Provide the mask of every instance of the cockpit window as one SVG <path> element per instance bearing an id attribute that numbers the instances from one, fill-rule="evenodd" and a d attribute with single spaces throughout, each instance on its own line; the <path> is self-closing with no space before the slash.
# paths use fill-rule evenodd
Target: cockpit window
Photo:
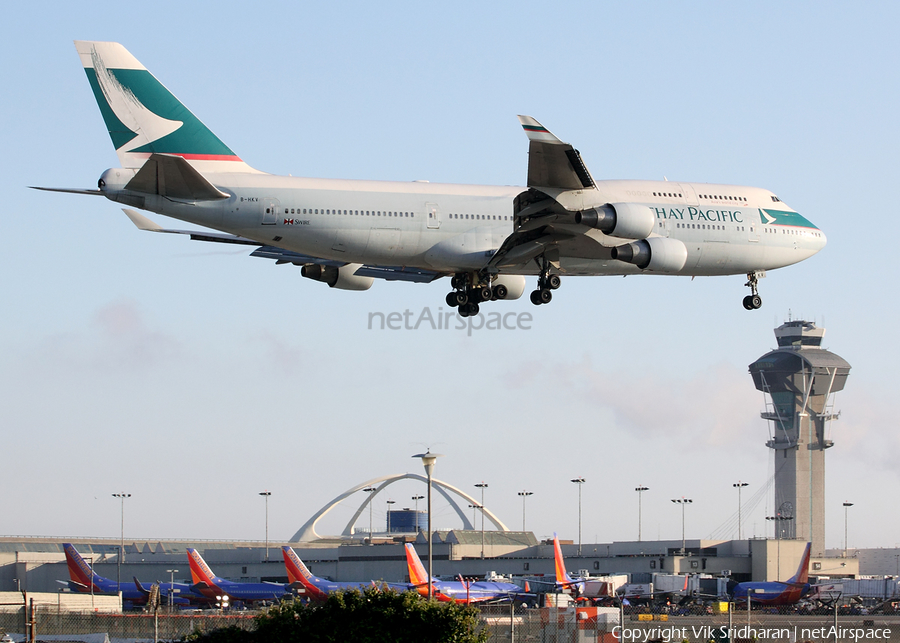
<path id="1" fill-rule="evenodd" d="M 773 202 L 780 202 L 780 199 L 776 196 L 775 195 L 771 195 L 771 198 Z"/>

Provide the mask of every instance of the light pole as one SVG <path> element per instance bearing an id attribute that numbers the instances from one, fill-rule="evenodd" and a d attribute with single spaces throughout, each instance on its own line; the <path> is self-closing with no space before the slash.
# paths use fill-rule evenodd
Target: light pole
<path id="1" fill-rule="evenodd" d="M 477 489 L 478 487 L 481 491 L 481 559 L 484 559 L 484 491 L 489 485 L 483 481 L 474 485 Z"/>
<path id="2" fill-rule="evenodd" d="M 117 563 L 117 591 L 121 591 L 121 565 L 124 554 L 124 500 L 131 497 L 131 493 L 113 493 L 112 496 L 120 499 L 121 509 L 121 520 L 120 543 L 120 551 Z"/>
<path id="3" fill-rule="evenodd" d="M 171 574 L 170 575 L 169 600 L 169 612 L 174 614 L 174 573 L 176 573 L 180 570 L 174 569 L 167 569 L 166 572 Z"/>
<path id="4" fill-rule="evenodd" d="M 741 492 L 742 488 L 748 486 L 748 483 L 740 481 L 738 483 L 734 483 L 732 486 L 737 489 L 738 493 L 738 540 L 741 540 L 741 524 L 742 520 L 741 513 Z"/>
<path id="5" fill-rule="evenodd" d="M 672 499 L 672 503 L 676 503 L 681 505 L 682 513 L 682 543 L 681 554 L 685 555 L 686 551 L 685 546 L 685 506 L 692 503 L 692 499 L 682 497 L 678 499 Z"/>
<path id="6" fill-rule="evenodd" d="M 391 531 L 391 505 L 395 504 L 395 501 L 391 500 L 386 500 L 387 508 L 387 530 L 388 536 L 390 539 Z"/>
<path id="7" fill-rule="evenodd" d="M 269 559 L 268 534 L 268 500 L 272 493 L 267 491 L 259 492 L 259 495 L 265 497 L 265 531 L 266 553 L 266 563 Z"/>
<path id="8" fill-rule="evenodd" d="M 578 555 L 582 556 L 582 486 L 586 481 L 582 476 L 571 480 L 572 483 L 576 483 L 578 486 L 578 544 L 579 542 Z"/>
<path id="9" fill-rule="evenodd" d="M 635 491 L 638 492 L 639 502 L 639 517 L 638 542 L 641 542 L 641 534 L 642 512 L 642 493 L 650 489 L 648 487 L 641 485 L 637 487 L 636 486 Z"/>
<path id="10" fill-rule="evenodd" d="M 848 508 L 854 505 L 854 503 L 844 501 L 843 505 L 845 512 L 845 528 L 844 551 L 844 557 L 847 558 L 848 542 Z"/>
<path id="11" fill-rule="evenodd" d="M 435 464 L 437 458 L 442 456 L 442 454 L 431 454 L 429 448 L 424 454 L 417 454 L 412 457 L 421 459 L 427 475 L 427 500 L 428 532 L 427 536 L 428 542 L 428 598 L 430 601 L 433 597 L 432 574 L 433 553 L 432 532 L 432 477 Z"/>
<path id="12" fill-rule="evenodd" d="M 775 516 L 767 516 L 765 520 L 773 521 L 775 528 L 775 534 L 777 543 L 776 558 L 777 556 L 776 573 L 776 580 L 780 580 L 780 541 L 783 535 L 783 526 L 786 521 L 794 520 L 792 516 L 783 515 L 782 512 L 777 512 Z"/>
<path id="13" fill-rule="evenodd" d="M 369 512 L 370 516 L 369 525 L 369 544 L 372 545 L 373 526 L 372 501 L 372 496 L 370 495 L 369 502 L 370 511 Z M 377 490 L 373 487 L 368 487 L 362 490 L 368 494 L 372 494 Z"/>
<path id="14" fill-rule="evenodd" d="M 533 492 L 523 490 L 517 494 L 522 497 L 523 507 L 523 515 L 522 530 L 524 533 L 526 522 L 526 511 L 525 507 L 526 505 L 525 501 L 528 496 L 533 495 Z"/>
<path id="15" fill-rule="evenodd" d="M 418 505 L 418 501 L 425 498 L 423 496 L 418 494 L 411 497 L 415 502 L 415 531 L 417 535 L 419 532 L 419 524 Z"/>

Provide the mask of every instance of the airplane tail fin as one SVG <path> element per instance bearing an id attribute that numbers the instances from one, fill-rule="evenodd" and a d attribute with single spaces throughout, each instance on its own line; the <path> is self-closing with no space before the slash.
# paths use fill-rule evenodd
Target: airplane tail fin
<path id="1" fill-rule="evenodd" d="M 418 586 L 423 586 L 427 587 L 429 581 L 427 572 L 424 567 L 411 542 L 405 544 L 409 575 L 411 584 Z"/>
<path id="2" fill-rule="evenodd" d="M 121 164 L 125 168 L 140 168 L 153 153 L 181 156 L 199 169 L 218 172 L 243 172 L 254 171 L 181 103 L 121 44 L 112 42 L 75 41 L 75 45 Z"/>
<path id="3" fill-rule="evenodd" d="M 572 581 L 566 570 L 564 561 L 558 537 L 555 533 L 554 536 L 554 549 L 555 565 L 556 583 L 568 583 Z"/>
<path id="4" fill-rule="evenodd" d="M 193 548 L 187 548 L 188 558 L 193 584 L 198 585 L 204 584 L 208 586 L 214 586 L 216 577 L 201 555 Z"/>
<path id="5" fill-rule="evenodd" d="M 796 573 L 786 582 L 791 583 L 799 583 L 804 584 L 808 582 L 809 568 L 811 553 L 811 543 L 807 543 L 802 559 Z"/>
<path id="6" fill-rule="evenodd" d="M 304 589 L 312 599 L 323 599 L 327 597 L 327 592 L 322 591 L 314 582 L 317 578 L 311 573 L 293 549 L 291 546 L 283 546 L 282 551 L 288 577 L 292 589 Z"/>
<path id="7" fill-rule="evenodd" d="M 291 546 L 283 546 L 282 550 L 289 581 L 293 583 L 311 579 L 313 575 L 295 552 Z"/>
<path id="8" fill-rule="evenodd" d="M 93 572 L 88 564 L 78 552 L 73 545 L 66 542 L 63 546 L 71 583 L 79 588 L 79 591 L 90 591 L 92 584 L 97 587 L 95 580 L 100 578 Z"/>

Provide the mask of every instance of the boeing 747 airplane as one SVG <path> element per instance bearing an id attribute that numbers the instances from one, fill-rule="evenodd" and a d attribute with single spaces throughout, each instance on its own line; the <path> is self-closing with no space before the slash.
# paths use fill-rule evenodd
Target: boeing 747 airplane
<path id="1" fill-rule="evenodd" d="M 102 196 L 126 206 L 125 213 L 140 230 L 188 235 L 196 240 L 254 246 L 251 255 L 301 267 L 301 275 L 339 289 L 367 290 L 376 278 L 425 283 L 449 276 L 452 289 L 445 298 L 463 317 L 478 314 L 480 304 L 489 300 L 518 299 L 526 290 L 526 276 L 537 276 L 537 287 L 529 294 L 534 305 L 549 303 L 563 276 L 652 274 L 689 276 L 746 275 L 750 293 L 742 301 L 747 310 L 761 307 L 757 284 L 766 271 L 803 261 L 825 247 L 825 234 L 767 189 L 734 185 L 636 180 L 594 180 L 578 151 L 529 116 L 518 117 L 530 143 L 526 187 L 299 178 L 272 175 L 251 168 L 183 105 L 119 43 L 77 41 L 75 45 L 122 166 L 103 171 L 96 189 L 39 188 Z M 136 210 L 154 212 L 211 229 L 207 232 L 165 229 Z"/>

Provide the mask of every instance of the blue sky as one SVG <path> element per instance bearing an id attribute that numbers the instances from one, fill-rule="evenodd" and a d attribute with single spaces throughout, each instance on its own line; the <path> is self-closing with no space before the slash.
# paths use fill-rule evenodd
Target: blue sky
<path id="1" fill-rule="evenodd" d="M 880 498 L 897 492 L 899 443 L 893 406 L 897 359 L 893 209 L 898 172 L 898 7 L 893 3 L 553 3 L 333 3 L 327 7 L 280 3 L 160 3 L 152 15 L 137 3 L 90 10 L 67 3 L 21 3 L 5 8 L 7 63 L 4 67 L 2 208 L 0 409 L 6 465 L 2 534 L 118 536 L 120 507 L 110 493 L 127 491 L 126 537 L 263 538 L 264 506 L 257 492 L 270 489 L 269 537 L 288 538 L 319 507 L 346 489 L 378 475 L 422 470 L 409 456 L 428 446 L 444 454 L 435 476 L 474 493 L 473 483 L 488 481 L 487 505 L 511 527 L 521 527 L 520 490 L 530 490 L 526 525 L 540 537 L 577 538 L 577 490 L 569 478 L 584 476 L 584 540 L 625 540 L 637 536 L 637 484 L 649 486 L 643 502 L 643 537 L 681 538 L 681 514 L 670 498 L 693 497 L 686 519 L 688 537 L 707 537 L 736 512 L 733 482 L 746 481 L 745 500 L 771 476 L 762 403 L 746 367 L 775 344 L 771 329 L 792 315 L 827 327 L 826 345 L 853 364 L 827 457 L 827 547 L 843 545 L 843 500 L 851 501 L 850 546 L 900 546 L 900 520 Z M 595 178 L 638 178 L 731 183 L 767 187 L 825 231 L 829 245 L 818 256 L 761 280 L 762 311 L 743 310 L 744 278 L 574 278 L 565 280 L 550 306 L 535 308 L 524 298 L 502 308 L 534 315 L 530 331 L 368 331 L 368 314 L 442 307 L 446 286 L 378 283 L 368 293 L 336 292 L 246 252 L 138 232 L 112 202 L 90 197 L 33 192 L 26 185 L 91 187 L 116 158 L 72 45 L 74 39 L 120 41 L 246 162 L 265 171 L 303 176 L 522 185 L 528 145 L 514 116 L 528 113 L 580 150 Z M 771 500 L 745 515 L 745 531 L 763 535 Z M 402 505 L 418 488 L 396 485 L 390 495 Z M 354 511 L 348 504 L 328 523 L 335 532 Z M 437 507 L 439 526 L 457 525 L 447 507 Z"/>

